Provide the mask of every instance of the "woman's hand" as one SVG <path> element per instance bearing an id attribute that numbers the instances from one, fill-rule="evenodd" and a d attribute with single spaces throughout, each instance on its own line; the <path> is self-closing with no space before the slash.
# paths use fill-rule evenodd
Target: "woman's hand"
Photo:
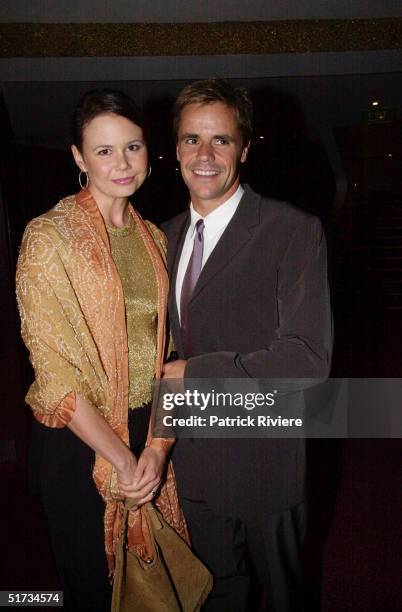
<path id="1" fill-rule="evenodd" d="M 116 466 L 117 479 L 118 483 L 118 487 L 119 491 L 123 496 L 136 498 L 135 492 L 134 481 L 134 475 L 137 465 L 137 460 L 133 453 L 126 447 L 127 451 L 124 462 Z M 133 493 L 132 495 L 127 492 Z"/>
<path id="2" fill-rule="evenodd" d="M 142 453 L 135 468 L 131 473 L 127 470 L 121 473 L 117 471 L 120 492 L 128 498 L 135 499 L 138 506 L 139 506 L 153 499 L 161 483 L 163 473 L 166 459 L 166 453 L 162 450 L 149 447 L 146 447 Z"/>

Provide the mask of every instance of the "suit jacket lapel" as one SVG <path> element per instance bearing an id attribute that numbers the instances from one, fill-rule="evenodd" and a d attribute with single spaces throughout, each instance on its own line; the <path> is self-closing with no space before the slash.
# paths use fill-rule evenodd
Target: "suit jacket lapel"
<path id="1" fill-rule="evenodd" d="M 259 224 L 259 216 L 260 196 L 256 194 L 247 186 L 244 193 L 237 210 L 222 235 L 203 268 L 197 283 L 194 289 L 190 303 L 195 299 L 213 277 L 228 265 L 233 258 L 237 255 L 252 237 L 252 228 Z"/>
<path id="2" fill-rule="evenodd" d="M 176 281 L 179 261 L 188 227 L 190 224 L 190 215 L 189 212 L 183 218 L 183 222 L 178 226 L 176 235 L 170 238 L 168 252 L 167 263 L 170 280 L 169 305 L 169 314 L 172 333 L 175 340 L 175 348 L 179 354 L 183 354 L 183 349 L 181 345 L 181 333 L 176 298 Z"/>

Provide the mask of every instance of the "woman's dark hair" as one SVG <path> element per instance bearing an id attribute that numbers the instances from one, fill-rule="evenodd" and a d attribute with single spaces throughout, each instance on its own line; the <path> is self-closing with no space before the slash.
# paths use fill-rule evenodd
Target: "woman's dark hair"
<path id="1" fill-rule="evenodd" d="M 72 142 L 81 152 L 83 139 L 83 131 L 90 121 L 99 115 L 109 113 L 124 117 L 140 127 L 145 131 L 144 119 L 141 110 L 129 96 L 122 92 L 110 89 L 104 89 L 100 90 L 92 90 L 83 95 L 79 101 L 74 111 L 72 120 L 71 139 Z"/>
<path id="2" fill-rule="evenodd" d="M 226 80 L 215 78 L 193 82 L 182 90 L 175 102 L 173 110 L 173 133 L 177 142 L 178 129 L 182 112 L 185 107 L 191 104 L 198 104 L 205 105 L 220 102 L 235 110 L 237 115 L 238 127 L 242 137 L 243 145 L 247 145 L 251 138 L 253 129 L 253 105 L 249 94 L 247 90 L 243 88 L 234 86 Z"/>

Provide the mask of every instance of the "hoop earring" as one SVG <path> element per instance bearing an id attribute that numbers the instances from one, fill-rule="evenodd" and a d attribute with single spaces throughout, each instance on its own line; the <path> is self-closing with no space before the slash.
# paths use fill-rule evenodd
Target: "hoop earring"
<path id="1" fill-rule="evenodd" d="M 89 184 L 89 176 L 87 172 L 81 170 L 79 173 L 79 177 L 78 178 L 81 189 L 87 189 Z M 82 175 L 84 174 L 86 178 L 86 182 L 84 186 L 83 184 Z"/>
<path id="2" fill-rule="evenodd" d="M 149 178 L 151 175 L 152 171 L 152 167 L 153 166 L 149 165 L 147 176 L 146 178 Z"/>

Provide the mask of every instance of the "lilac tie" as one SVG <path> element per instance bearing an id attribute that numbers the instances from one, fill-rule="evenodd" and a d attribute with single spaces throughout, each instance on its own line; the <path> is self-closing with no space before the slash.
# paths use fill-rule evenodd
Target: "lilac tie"
<path id="1" fill-rule="evenodd" d="M 195 226 L 196 233 L 194 237 L 193 246 L 193 250 L 183 280 L 180 299 L 181 331 L 183 346 L 187 357 L 191 356 L 192 350 L 189 326 L 188 325 L 188 307 L 193 291 L 201 272 L 204 246 L 204 239 L 203 235 L 204 227 L 204 221 L 199 218 Z"/>

